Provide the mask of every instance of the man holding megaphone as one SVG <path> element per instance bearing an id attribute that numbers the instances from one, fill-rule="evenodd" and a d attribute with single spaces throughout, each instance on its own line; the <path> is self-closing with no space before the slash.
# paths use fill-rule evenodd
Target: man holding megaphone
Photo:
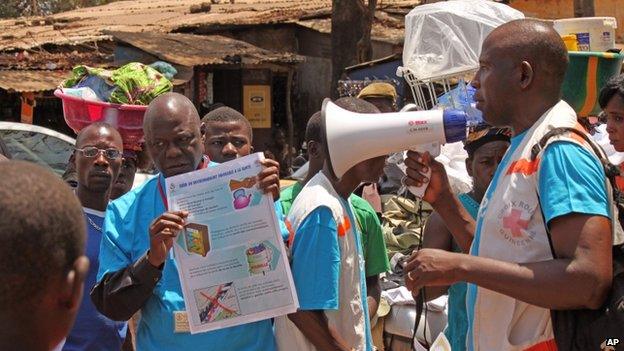
<path id="1" fill-rule="evenodd" d="M 534 20 L 516 20 L 498 27 L 484 41 L 480 58 L 480 67 L 472 83 L 477 89 L 475 99 L 487 122 L 495 126 L 512 128 L 513 134 L 510 147 L 500 164 L 482 201 L 475 222 L 452 193 L 443 167 L 426 153 L 410 152 L 406 161 L 409 186 L 429 184 L 422 198 L 432 205 L 465 253 L 454 253 L 433 249 L 424 249 L 414 253 L 405 269 L 407 285 L 415 295 L 423 286 L 445 286 L 460 281 L 468 281 L 467 304 L 468 321 L 467 350 L 556 350 L 550 313 L 550 309 L 598 308 L 605 298 L 611 282 L 611 225 L 608 196 L 603 167 L 588 145 L 569 135 L 554 138 L 533 156 L 531 150 L 549 130 L 559 127 L 579 128 L 573 108 L 561 100 L 561 87 L 567 67 L 567 52 L 559 35 L 547 24 Z"/>

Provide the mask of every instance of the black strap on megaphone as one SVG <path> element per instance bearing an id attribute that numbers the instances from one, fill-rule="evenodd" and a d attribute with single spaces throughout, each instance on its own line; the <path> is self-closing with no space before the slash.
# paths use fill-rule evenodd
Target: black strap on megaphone
<path id="1" fill-rule="evenodd" d="M 415 298 L 416 313 L 414 325 L 413 336 L 412 340 L 411 347 L 413 351 L 417 351 L 415 345 L 418 341 L 417 337 L 417 333 L 421 318 L 424 310 L 425 322 L 424 321 L 423 338 L 425 343 L 425 347 L 428 349 L 430 347 L 430 343 L 427 339 L 427 320 L 428 308 L 425 308 L 426 300 L 426 296 L 425 287 L 422 287 L 419 291 L 418 295 Z M 423 215 L 422 200 L 419 200 L 419 205 L 417 213 L 420 225 L 424 229 L 423 220 Z M 424 230 L 421 229 L 421 236 L 417 246 L 417 251 L 421 250 L 422 246 Z"/>
<path id="2" fill-rule="evenodd" d="M 417 331 L 420 324 L 420 320 L 423 314 L 423 309 L 425 318 L 423 334 L 425 345 L 427 349 L 431 346 L 427 338 L 427 313 L 428 309 L 424 307 L 426 302 L 425 289 L 424 287 L 419 290 L 419 293 L 415 300 L 416 306 L 416 316 L 414 326 L 414 331 L 412 343 L 412 350 L 416 351 L 415 344 L 417 342 L 419 343 L 417 336 Z"/>

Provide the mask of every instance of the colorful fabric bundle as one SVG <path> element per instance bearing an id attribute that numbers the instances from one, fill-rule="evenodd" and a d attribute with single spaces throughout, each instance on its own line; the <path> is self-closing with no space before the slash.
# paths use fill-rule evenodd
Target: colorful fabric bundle
<path id="1" fill-rule="evenodd" d="M 84 66 L 76 66 L 72 71 L 71 77 L 62 83 L 62 87 L 73 88 L 89 87 L 94 91 L 100 100 L 108 102 L 120 104 L 147 105 L 156 97 L 172 90 L 173 85 L 165 76 L 152 67 L 136 62 L 132 62 L 121 67 L 115 70 L 109 70 Z"/>

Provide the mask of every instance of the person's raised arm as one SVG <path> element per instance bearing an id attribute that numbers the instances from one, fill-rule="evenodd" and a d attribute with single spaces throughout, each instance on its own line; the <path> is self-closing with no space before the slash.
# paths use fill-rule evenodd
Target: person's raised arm
<path id="1" fill-rule="evenodd" d="M 106 265 L 111 262 L 119 261 L 120 256 L 125 257 L 125 251 L 119 247 L 120 241 L 115 229 L 110 228 L 106 231 L 102 241 L 100 254 L 101 270 L 107 271 L 91 291 L 90 296 L 92 301 L 100 313 L 113 320 L 124 321 L 130 319 L 134 313 L 140 310 L 152 294 L 154 288 L 162 276 L 162 270 L 168 253 L 178 233 L 183 227 L 187 213 L 182 211 L 165 212 L 151 224 L 149 229 L 150 241 L 150 250 L 136 261 L 120 269 L 107 269 Z M 108 214 L 105 223 L 111 221 Z M 112 263 L 111 267 L 120 265 Z"/>
<path id="2" fill-rule="evenodd" d="M 610 286 L 612 277 L 612 242 L 611 221 L 609 217 L 609 203 L 604 183 L 604 171 L 597 159 L 582 147 L 568 142 L 552 143 L 544 152 L 539 169 L 538 181 L 539 199 L 551 236 L 556 258 L 539 262 L 515 263 L 459 254 L 452 254 L 430 249 L 417 252 L 407 266 L 408 276 L 407 283 L 410 288 L 417 289 L 421 286 L 434 286 L 445 285 L 461 279 L 534 305 L 553 309 L 597 308 L 602 304 Z"/>
<path id="3" fill-rule="evenodd" d="M 552 220 L 551 233 L 556 254 L 560 258 L 539 262 L 519 264 L 480 257 L 449 253 L 440 250 L 426 249 L 416 252 L 406 267 L 407 275 L 406 283 L 409 289 L 415 292 L 422 286 L 436 286 L 447 285 L 461 279 L 479 286 L 543 308 L 556 309 L 598 308 L 603 303 L 611 283 L 612 268 L 611 263 L 611 231 L 609 218 L 579 214 L 570 214 Z"/>
<path id="4" fill-rule="evenodd" d="M 468 273 L 468 279 L 480 286 L 497 291 L 529 303 L 551 309 L 564 309 L 587 308 L 594 309 L 600 307 L 605 298 L 611 283 L 612 267 L 611 262 L 611 227 L 609 219 L 601 216 L 591 216 L 579 214 L 573 214 L 553 219 L 551 223 L 551 235 L 557 259 L 550 261 L 517 265 L 509 264 L 509 267 L 497 269 L 488 264 L 477 261 L 468 264 L 469 270 L 478 274 Z"/>
<path id="5" fill-rule="evenodd" d="M 423 200 L 431 204 L 435 211 L 439 214 L 449 231 L 453 236 L 463 252 L 469 252 L 475 230 L 475 221 L 465 209 L 456 196 L 452 193 L 446 172 L 443 165 L 433 159 L 428 152 L 422 154 L 412 151 L 408 151 L 405 163 L 407 167 L 407 174 L 406 185 L 419 187 L 423 184 L 428 184 Z M 431 168 L 431 174 L 430 179 L 423 175 Z"/>

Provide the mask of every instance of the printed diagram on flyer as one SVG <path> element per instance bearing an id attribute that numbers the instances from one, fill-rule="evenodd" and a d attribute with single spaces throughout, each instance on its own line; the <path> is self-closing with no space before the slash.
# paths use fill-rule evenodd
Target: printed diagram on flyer
<path id="1" fill-rule="evenodd" d="M 201 323 L 204 324 L 227 319 L 234 317 L 240 316 L 240 309 L 236 289 L 232 281 L 227 283 L 206 288 L 194 290 L 195 299 L 199 313 L 199 318 Z"/>
<path id="2" fill-rule="evenodd" d="M 295 312 L 298 306 L 298 300 L 287 260 L 280 228 L 271 194 L 265 194 L 260 188 L 257 176 L 263 169 L 261 162 L 263 154 L 255 153 L 226 163 L 171 177 L 165 179 L 169 209 L 189 211 L 187 221 L 175 240 L 172 255 L 176 263 L 184 300 L 188 329 L 191 335 L 268 319 Z"/>
<path id="3" fill-rule="evenodd" d="M 233 205 L 235 210 L 240 210 L 258 205 L 261 200 L 263 195 L 261 191 L 253 186 L 255 186 L 257 182 L 255 177 L 248 177 L 241 180 L 230 179 L 229 186 L 232 196 Z"/>
<path id="4" fill-rule="evenodd" d="M 260 274 L 265 275 L 270 271 L 275 270 L 280 256 L 279 250 L 272 245 L 269 241 L 264 241 L 259 243 L 250 245 L 246 251 L 247 262 L 249 267 L 249 271 L 250 275 L 256 275 Z"/>
<path id="5" fill-rule="evenodd" d="M 195 254 L 205 257 L 210 250 L 210 237 L 209 226 L 197 223 L 188 223 L 182 232 L 178 237 L 178 245 L 184 249 L 186 253 L 190 255 Z"/>

